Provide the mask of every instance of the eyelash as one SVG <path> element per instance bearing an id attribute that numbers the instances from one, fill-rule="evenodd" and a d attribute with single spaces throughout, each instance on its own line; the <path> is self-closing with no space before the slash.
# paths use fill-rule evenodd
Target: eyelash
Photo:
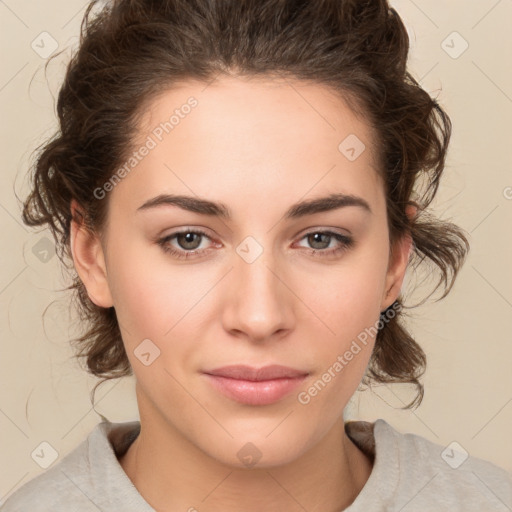
<path id="1" fill-rule="evenodd" d="M 312 231 L 302 236 L 301 240 L 313 234 L 320 234 L 333 237 L 342 245 L 336 248 L 327 250 L 325 249 L 310 249 L 309 251 L 310 255 L 315 256 L 325 257 L 337 255 L 352 247 L 354 244 L 354 240 L 350 237 L 331 231 Z M 165 253 L 169 253 L 174 257 L 178 259 L 187 259 L 208 250 L 200 250 L 190 251 L 178 250 L 169 245 L 168 242 L 181 234 L 196 234 L 211 239 L 204 231 L 197 229 L 199 230 L 185 230 L 174 233 L 158 240 L 157 243 Z"/>

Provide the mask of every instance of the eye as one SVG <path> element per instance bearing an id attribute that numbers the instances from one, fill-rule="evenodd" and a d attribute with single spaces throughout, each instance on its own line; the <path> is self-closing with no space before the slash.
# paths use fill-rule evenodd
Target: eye
<path id="1" fill-rule="evenodd" d="M 351 237 L 330 231 L 312 231 L 303 236 L 302 240 L 307 238 L 307 242 L 313 246 L 313 248 L 310 252 L 311 255 L 324 257 L 325 256 L 331 256 L 336 255 L 350 248 L 354 245 L 354 241 Z M 333 247 L 327 250 L 333 241 L 338 244 Z"/>
<path id="2" fill-rule="evenodd" d="M 198 253 L 202 253 L 206 251 L 206 249 L 201 249 L 197 250 L 200 244 L 200 239 L 204 237 L 210 239 L 204 231 L 198 230 L 186 229 L 167 236 L 157 241 L 157 242 L 165 252 L 170 254 L 179 259 L 183 258 L 184 259 L 193 256 Z M 175 238 L 181 249 L 174 248 L 170 243 Z"/>
<path id="3" fill-rule="evenodd" d="M 186 229 L 181 231 L 168 235 L 156 241 L 163 251 L 170 254 L 178 259 L 184 259 L 208 252 L 208 249 L 200 248 L 202 238 L 212 239 L 203 231 L 199 230 Z M 303 236 L 300 240 L 305 240 L 314 247 L 309 252 L 311 255 L 325 257 L 337 255 L 353 246 L 354 242 L 351 237 L 330 231 L 313 231 Z M 175 239 L 179 247 L 177 248 L 170 243 Z M 333 247 L 329 248 L 334 240 L 335 244 L 338 244 Z"/>

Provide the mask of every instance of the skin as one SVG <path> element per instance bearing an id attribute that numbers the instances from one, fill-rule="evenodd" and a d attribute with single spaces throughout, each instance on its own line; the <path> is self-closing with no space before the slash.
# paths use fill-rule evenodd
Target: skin
<path id="1" fill-rule="evenodd" d="M 411 237 L 402 237 L 390 252 L 384 188 L 376 170 L 372 130 L 363 120 L 356 117 L 341 98 L 323 85 L 298 82 L 228 77 L 210 84 L 187 82 L 153 99 L 139 125 L 139 143 L 192 95 L 199 103 L 104 199 L 109 204 L 108 219 L 103 233 L 93 234 L 73 222 L 71 236 L 74 263 L 92 301 L 103 307 L 115 306 L 127 354 L 135 375 L 142 432 L 119 462 L 142 496 L 157 511 L 196 510 L 217 512 L 246 511 L 339 511 L 352 503 L 368 479 L 373 464 L 344 432 L 343 410 L 361 382 L 373 348 L 374 338 L 306 405 L 299 403 L 296 395 L 316 382 L 365 328 L 375 325 L 381 312 L 398 298 L 411 250 Z M 200 371 L 238 362 L 260 367 L 275 362 L 311 372 L 299 389 L 274 404 L 256 406 L 241 404 L 222 395 L 210 385 Z M 233 220 L 227 221 L 167 205 L 137 212 L 142 203 L 162 193 L 186 194 L 224 203 L 232 210 Z M 283 219 L 284 212 L 297 201 L 322 197 L 337 191 L 365 198 L 373 212 L 353 205 L 292 220 Z M 202 254 L 179 260 L 163 250 L 156 240 L 184 228 L 205 230 L 209 236 L 191 240 Z M 331 256 L 311 255 L 311 249 L 325 252 L 341 245 L 333 236 L 322 245 L 305 235 L 330 230 L 353 237 L 355 245 Z M 337 147 L 349 134 L 355 134 L 367 147 L 355 161 L 348 160 Z M 254 237 L 264 252 L 250 264 L 235 251 L 247 236 Z M 160 356 L 146 367 L 133 352 L 145 338 L 160 349 Z M 262 453 L 258 464 L 248 469 L 236 454 L 249 441 Z M 175 238 L 167 244 L 190 253 L 184 240 Z"/>

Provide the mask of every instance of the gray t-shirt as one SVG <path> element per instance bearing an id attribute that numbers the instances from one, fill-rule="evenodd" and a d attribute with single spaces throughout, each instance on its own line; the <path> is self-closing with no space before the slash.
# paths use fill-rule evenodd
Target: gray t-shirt
<path id="1" fill-rule="evenodd" d="M 451 444 L 446 447 L 433 443 L 418 435 L 400 433 L 383 420 L 379 419 L 373 423 L 357 421 L 345 422 L 346 432 L 356 445 L 375 461 L 369 478 L 358 496 L 345 512 L 399 511 L 404 512 L 423 511 L 512 512 L 512 475 L 494 464 L 467 455 L 459 445 Z M 103 421 L 93 429 L 85 440 L 59 462 L 23 485 L 11 495 L 0 509 L 4 512 L 96 512 L 100 511 L 125 512 L 155 512 L 139 493 L 120 465 L 118 459 L 135 439 L 140 431 L 139 421 L 119 423 Z"/>

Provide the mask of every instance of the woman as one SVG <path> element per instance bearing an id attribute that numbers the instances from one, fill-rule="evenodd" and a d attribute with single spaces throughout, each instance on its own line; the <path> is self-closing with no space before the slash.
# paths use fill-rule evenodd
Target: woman
<path id="1" fill-rule="evenodd" d="M 90 3 L 80 47 L 70 64 L 58 100 L 60 132 L 39 154 L 31 193 L 25 202 L 24 219 L 28 225 L 48 225 L 55 235 L 63 261 L 70 258 L 76 271 L 74 286 L 87 330 L 75 343 L 91 374 L 106 379 L 135 374 L 140 422 L 112 423 L 105 418 L 83 443 L 61 461 L 14 493 L 3 507 L 8 512 L 16 510 L 231 511 L 505 510 L 512 507 L 512 482 L 505 471 L 488 462 L 451 451 L 413 434 L 401 434 L 386 422 L 344 422 L 343 410 L 360 383 L 413 383 L 419 392 L 409 408 L 421 403 L 426 356 L 402 324 L 402 283 L 411 258 L 432 263 L 440 272 L 439 285 L 449 292 L 470 246 L 462 230 L 427 212 L 440 182 L 451 132 L 450 118 L 407 72 L 408 37 L 403 22 L 386 1 L 302 0 L 116 0 L 94 17 Z"/>

